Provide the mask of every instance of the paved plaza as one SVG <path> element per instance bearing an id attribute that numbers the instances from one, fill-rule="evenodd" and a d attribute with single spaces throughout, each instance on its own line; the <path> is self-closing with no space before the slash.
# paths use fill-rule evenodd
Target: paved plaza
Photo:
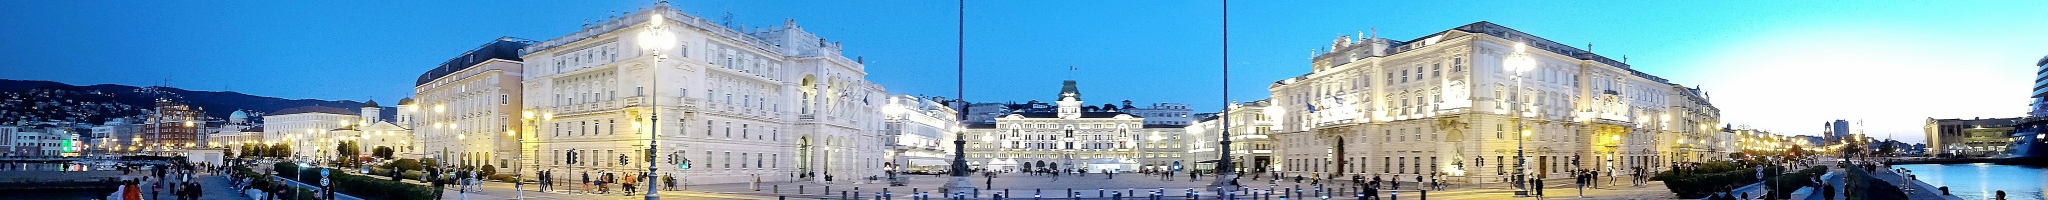
<path id="1" fill-rule="evenodd" d="M 1167 191 L 1165 196 L 1182 197 L 1191 189 L 1196 189 L 1209 184 L 1209 176 L 1191 182 L 1184 176 L 1175 177 L 1171 182 L 1156 176 L 1146 176 L 1135 174 L 1120 174 L 1113 179 L 1097 174 L 1082 176 L 1065 175 L 1058 177 L 1021 174 L 1002 174 L 991 182 L 979 176 L 971 176 L 977 187 L 983 189 L 977 197 L 986 198 L 1006 190 L 1014 197 L 1029 198 L 1034 194 L 1047 198 L 1059 196 L 1070 188 L 1084 199 L 1099 199 L 1110 194 L 1133 192 L 1143 195 L 1158 190 Z M 924 175 L 911 177 L 906 186 L 889 186 L 883 181 L 872 182 L 862 181 L 826 184 L 814 183 L 764 183 L 757 192 L 750 184 L 691 185 L 684 191 L 663 191 L 659 194 L 666 199 L 774 199 L 782 196 L 791 199 L 839 199 L 843 193 L 847 198 L 872 199 L 886 188 L 895 198 L 910 199 L 914 191 L 937 195 L 948 177 Z M 1676 199 L 1661 182 L 1650 182 L 1641 186 L 1631 186 L 1625 183 L 1587 190 L 1585 199 Z M 1478 185 L 1474 186 L 1454 186 L 1445 191 L 1428 191 L 1430 199 L 1493 199 L 1514 198 L 1513 191 L 1499 185 Z M 524 196 L 529 199 L 640 199 L 645 197 L 637 193 L 631 195 L 621 194 L 618 185 L 611 185 L 612 194 L 572 194 L 563 191 L 535 192 L 536 185 L 528 184 Z M 441 199 L 511 199 L 519 194 L 513 191 L 513 184 L 490 182 L 485 184 L 484 192 L 461 194 L 449 190 Z M 1312 196 L 1316 187 L 1307 181 L 1297 184 L 1292 181 L 1252 180 L 1246 177 L 1240 180 L 1247 191 L 1263 192 L 1302 187 L 1303 196 Z M 1576 190 L 1567 179 L 1549 181 L 1544 193 L 1551 198 L 1578 198 Z M 1331 193 L 1333 199 L 1348 199 L 1358 192 L 1347 183 L 1324 185 L 1326 191 Z M 1381 198 L 1415 198 L 1418 192 L 1410 181 L 1400 190 L 1381 192 Z M 1214 193 L 1205 191 L 1201 195 L 1205 198 L 1213 197 Z M 1275 199 L 1285 194 L 1272 194 Z M 1239 199 L 1252 199 L 1249 195 Z M 993 190 L 986 186 L 993 183 Z"/>

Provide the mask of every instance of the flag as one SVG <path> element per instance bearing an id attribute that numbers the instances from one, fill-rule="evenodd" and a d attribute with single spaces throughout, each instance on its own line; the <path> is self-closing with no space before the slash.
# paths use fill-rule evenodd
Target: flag
<path id="1" fill-rule="evenodd" d="M 1318 111 L 1319 109 L 1311 102 L 1305 102 L 1307 105 L 1308 110 L 1310 113 L 1314 113 Z"/>

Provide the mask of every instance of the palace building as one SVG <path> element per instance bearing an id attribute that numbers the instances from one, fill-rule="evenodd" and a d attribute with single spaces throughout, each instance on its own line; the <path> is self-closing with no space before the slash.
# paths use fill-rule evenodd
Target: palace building
<path id="1" fill-rule="evenodd" d="M 865 64 L 842 55 L 842 44 L 825 40 L 789 20 L 775 27 L 732 27 L 684 13 L 665 3 L 584 26 L 578 31 L 521 48 L 518 53 L 525 63 L 520 71 L 522 101 L 511 102 L 519 107 L 507 120 L 522 121 L 523 144 L 529 167 L 551 171 L 564 182 L 583 173 L 646 173 L 650 161 L 657 165 L 654 174 L 678 176 L 678 182 L 689 184 L 738 183 L 756 181 L 785 182 L 789 181 L 844 182 L 882 174 L 884 143 L 882 105 L 887 103 L 885 88 L 865 80 Z M 691 163 L 687 171 L 680 167 L 682 159 Z"/>
<path id="2" fill-rule="evenodd" d="M 977 168 L 996 170 L 1081 169 L 1096 172 L 1103 170 L 1132 171 L 1143 169 L 1170 169 L 1174 166 L 1192 165 L 1186 146 L 1180 141 L 1186 137 L 1186 124 L 1160 123 L 1147 124 L 1145 118 L 1124 112 L 1123 108 L 1110 104 L 1100 106 L 1084 105 L 1076 81 L 1067 80 L 1053 105 L 1036 102 L 1007 105 L 1007 113 L 993 118 L 993 123 L 967 123 L 968 161 Z"/>
<path id="3" fill-rule="evenodd" d="M 1703 161 L 1732 150 L 1710 145 L 1719 132 L 1719 111 L 1708 102 L 1706 92 L 1633 69 L 1626 63 L 1496 24 L 1482 21 L 1404 41 L 1363 35 L 1338 37 L 1331 45 L 1313 55 L 1307 74 L 1273 82 L 1269 88 L 1276 126 L 1273 141 L 1278 159 L 1268 167 L 1291 175 L 1426 175 L 1439 172 L 1447 174 L 1453 182 L 1496 183 L 1504 176 L 1522 173 L 1536 177 L 1569 177 L 1568 170 L 1589 169 L 1625 173 L 1629 167 L 1664 168 L 1675 162 Z"/>

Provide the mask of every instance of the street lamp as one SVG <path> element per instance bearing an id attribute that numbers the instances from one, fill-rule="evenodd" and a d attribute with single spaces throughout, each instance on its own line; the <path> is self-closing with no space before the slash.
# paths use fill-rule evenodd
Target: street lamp
<path id="1" fill-rule="evenodd" d="M 515 186 L 515 191 L 517 191 L 516 199 L 523 199 L 523 174 L 521 166 L 513 163 L 514 167 Z M 534 131 L 536 117 L 532 109 L 527 109 L 522 112 L 522 119 L 526 129 L 525 133 L 530 134 Z M 514 132 L 508 132 L 508 136 L 514 137 L 521 148 L 525 147 L 524 137 L 519 135 Z M 523 157 L 524 153 L 514 153 L 515 159 L 524 161 Z M 536 149 L 536 154 L 538 149 Z"/>
<path id="2" fill-rule="evenodd" d="M 1531 70 L 1536 67 L 1536 62 L 1526 51 L 1527 45 L 1523 42 L 1517 42 L 1515 45 L 1515 52 L 1508 58 L 1504 60 L 1503 65 L 1513 72 L 1512 77 L 1516 83 L 1514 90 L 1513 96 L 1509 98 L 1511 103 L 1509 108 L 1512 109 L 1512 117 L 1517 130 L 1522 132 L 1522 137 L 1517 137 L 1517 169 L 1517 181 L 1523 181 L 1527 177 L 1525 152 L 1524 142 L 1525 138 L 1533 134 L 1523 126 L 1523 109 L 1521 99 L 1522 86 L 1523 82 L 1521 78 L 1522 73 Z M 1526 192 L 1530 192 L 1531 187 L 1525 185 L 1522 189 Z"/>
<path id="3" fill-rule="evenodd" d="M 668 34 L 664 26 L 667 21 L 664 17 L 665 13 L 659 10 L 649 14 L 650 18 L 646 30 L 637 38 L 639 46 L 647 51 L 656 59 L 654 68 L 656 72 L 650 79 L 652 87 L 657 89 L 653 97 L 646 97 L 649 101 L 650 113 L 649 122 L 653 127 L 649 129 L 649 137 L 647 155 L 652 155 L 657 151 L 659 127 L 658 112 L 660 108 L 656 103 L 660 99 L 658 94 L 660 90 L 658 86 L 662 62 L 667 58 L 662 51 L 673 46 L 675 42 L 674 35 Z M 648 178 L 644 178 L 647 186 L 645 200 L 656 200 L 660 199 L 652 177 L 657 169 L 652 159 L 646 162 L 648 169 L 646 173 Z M 656 9 L 667 9 L 664 1 Z"/>

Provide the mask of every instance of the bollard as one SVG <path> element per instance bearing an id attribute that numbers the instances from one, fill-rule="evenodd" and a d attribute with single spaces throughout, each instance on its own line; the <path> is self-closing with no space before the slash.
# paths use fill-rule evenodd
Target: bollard
<path id="1" fill-rule="evenodd" d="M 1360 193 L 1353 195 L 1356 196 L 1358 200 L 1365 200 L 1366 198 L 1363 193 Z"/>
<path id="2" fill-rule="evenodd" d="M 847 199 L 848 196 L 847 191 L 841 191 L 841 199 Z"/>
<path id="3" fill-rule="evenodd" d="M 1398 191 L 1391 191 L 1389 196 L 1389 200 L 1398 200 Z"/>
<path id="4" fill-rule="evenodd" d="M 1420 190 L 1418 196 L 1419 199 L 1422 200 L 1426 200 L 1427 198 L 1428 190 Z"/>
<path id="5" fill-rule="evenodd" d="M 885 187 L 882 192 L 883 193 L 877 194 L 883 198 L 881 199 L 893 199 L 893 195 L 889 189 Z"/>
<path id="6" fill-rule="evenodd" d="M 786 196 L 778 196 L 778 200 L 785 200 L 787 199 Z"/>
<path id="7" fill-rule="evenodd" d="M 1103 197 L 1107 197 L 1103 195 L 1105 194 L 1104 189 L 1102 189 L 1098 188 L 1098 198 Z"/>

